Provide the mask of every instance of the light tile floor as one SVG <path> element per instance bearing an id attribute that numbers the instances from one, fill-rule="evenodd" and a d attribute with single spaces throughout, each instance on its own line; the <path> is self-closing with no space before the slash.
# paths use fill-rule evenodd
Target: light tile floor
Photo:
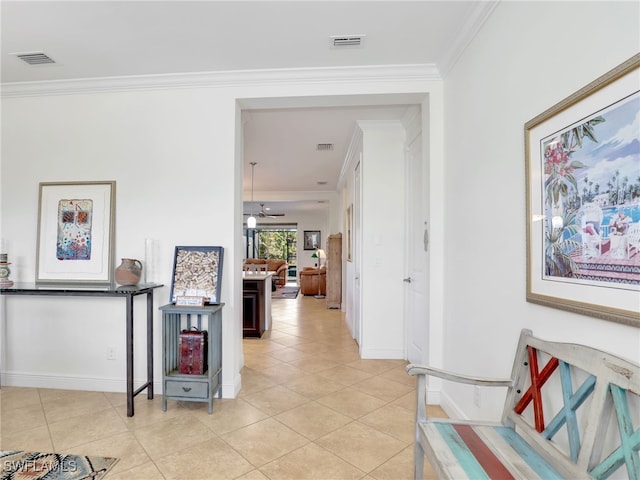
<path id="1" fill-rule="evenodd" d="M 400 480 L 412 478 L 413 462 L 414 380 L 405 373 L 406 362 L 399 360 L 363 360 L 359 358 L 357 345 L 350 336 L 340 310 L 325 309 L 325 301 L 300 295 L 296 300 L 273 300 L 273 327 L 260 339 L 243 339 L 245 366 L 242 371 L 242 389 L 237 399 L 215 399 L 213 414 L 208 415 L 206 403 L 170 402 L 166 413 L 161 410 L 161 395 L 150 401 L 142 394 L 135 398 L 135 417 L 127 418 L 125 394 L 8 387 L 0 388 L 0 448 L 119 457 L 119 461 L 107 476 L 111 480 L 201 479 L 286 480 L 346 480 L 353 479 Z M 445 416 L 439 407 L 429 407 L 431 416 Z M 425 469 L 425 479 L 435 478 L 427 462 Z"/>

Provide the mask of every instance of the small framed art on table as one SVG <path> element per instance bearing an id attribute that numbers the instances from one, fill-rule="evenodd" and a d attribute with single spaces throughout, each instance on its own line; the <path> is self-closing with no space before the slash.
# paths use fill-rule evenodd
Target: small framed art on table
<path id="1" fill-rule="evenodd" d="M 111 284 L 114 268 L 115 185 L 115 181 L 88 181 L 86 182 L 42 182 L 39 186 L 38 224 L 36 258 L 36 283 L 60 283 Z"/>
<path id="2" fill-rule="evenodd" d="M 202 304 L 220 305 L 220 294 L 223 260 L 223 247 L 217 246 L 176 246 L 175 250 L 173 272 L 170 297 L 171 303 L 182 304 L 186 302 L 192 302 L 195 297 L 203 298 Z"/>

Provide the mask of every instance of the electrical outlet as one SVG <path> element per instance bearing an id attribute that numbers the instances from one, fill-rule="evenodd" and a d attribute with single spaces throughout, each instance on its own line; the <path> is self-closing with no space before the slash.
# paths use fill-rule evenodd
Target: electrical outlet
<path id="1" fill-rule="evenodd" d="M 481 404 L 481 394 L 480 387 L 476 385 L 472 388 L 474 388 L 474 405 L 479 408 L 480 408 Z"/>
<path id="2" fill-rule="evenodd" d="M 108 346 L 107 349 L 107 360 L 115 360 L 116 358 L 116 350 L 115 346 Z"/>

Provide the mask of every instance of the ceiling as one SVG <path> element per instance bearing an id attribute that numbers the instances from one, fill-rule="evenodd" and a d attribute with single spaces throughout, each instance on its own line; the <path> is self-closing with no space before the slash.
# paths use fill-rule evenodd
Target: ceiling
<path id="1" fill-rule="evenodd" d="M 74 79 L 267 69 L 397 65 L 433 65 L 442 73 L 450 67 L 496 2 L 492 1 L 214 1 L 1 1 L 0 5 L 1 31 L 1 83 L 61 81 Z M 293 210 L 327 208 L 318 202 L 327 191 L 335 191 L 356 120 L 401 119 L 410 104 L 418 99 L 392 98 L 364 99 L 348 105 L 328 101 L 326 107 L 258 108 L 244 111 L 245 200 L 251 197 L 251 162 L 257 162 L 254 172 L 254 200 L 266 202 L 268 207 L 290 214 Z M 57 63 L 29 66 L 14 54 L 43 52 Z M 354 47 L 333 48 L 331 36 L 362 35 L 362 45 Z M 318 143 L 331 143 L 333 150 L 316 151 Z M 290 202 L 297 195 L 291 192 L 307 192 L 302 202 Z"/>

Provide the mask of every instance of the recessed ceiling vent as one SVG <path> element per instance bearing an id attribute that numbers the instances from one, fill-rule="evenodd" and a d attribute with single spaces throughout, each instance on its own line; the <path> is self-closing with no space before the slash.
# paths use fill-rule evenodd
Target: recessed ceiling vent
<path id="1" fill-rule="evenodd" d="M 318 144 L 317 145 L 317 151 L 330 151 L 334 150 L 334 144 L 328 143 L 320 143 Z"/>
<path id="2" fill-rule="evenodd" d="M 342 35 L 338 36 L 330 36 L 331 46 L 335 48 L 352 47 L 361 47 L 364 41 L 365 35 Z"/>
<path id="3" fill-rule="evenodd" d="M 30 65 L 39 65 L 57 63 L 50 57 L 42 52 L 31 52 L 27 53 L 19 53 L 13 54 L 26 63 Z"/>

